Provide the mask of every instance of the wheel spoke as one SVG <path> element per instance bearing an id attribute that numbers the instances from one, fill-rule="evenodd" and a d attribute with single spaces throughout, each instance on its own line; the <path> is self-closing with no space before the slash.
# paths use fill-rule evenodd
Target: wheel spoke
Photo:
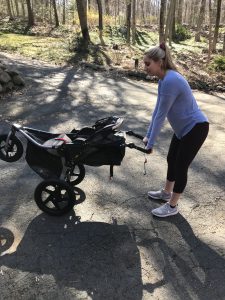
<path id="1" fill-rule="evenodd" d="M 48 204 L 46 203 L 52 202 L 53 204 L 52 197 L 53 199 L 52 195 L 49 195 L 43 202 L 43 204 Z"/>
<path id="2" fill-rule="evenodd" d="M 56 200 L 52 201 L 52 202 L 57 209 L 60 210 L 60 207 L 57 200 Z"/>
<path id="3" fill-rule="evenodd" d="M 45 190 L 44 188 L 43 191 L 51 195 L 53 195 L 55 191 L 49 190 L 46 186 Z"/>
<path id="4" fill-rule="evenodd" d="M 81 174 L 79 173 L 73 173 L 72 176 L 79 176 Z"/>

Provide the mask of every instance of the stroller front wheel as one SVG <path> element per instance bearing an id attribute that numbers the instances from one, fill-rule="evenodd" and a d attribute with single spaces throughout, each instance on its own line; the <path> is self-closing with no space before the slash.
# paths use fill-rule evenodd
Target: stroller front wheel
<path id="1" fill-rule="evenodd" d="M 8 135 L 0 135 L 0 159 L 7 162 L 14 162 L 18 160 L 22 157 L 23 153 L 23 146 L 20 140 L 15 136 L 11 136 L 9 140 L 7 150 L 6 147 L 6 143 Z"/>
<path id="2" fill-rule="evenodd" d="M 56 179 L 50 180 L 45 180 L 40 183 L 35 189 L 34 198 L 37 205 L 41 210 L 49 215 L 54 216 L 60 216 L 65 214 L 69 212 L 73 207 L 75 203 L 75 194 L 72 188 L 69 184 L 64 181 Z"/>

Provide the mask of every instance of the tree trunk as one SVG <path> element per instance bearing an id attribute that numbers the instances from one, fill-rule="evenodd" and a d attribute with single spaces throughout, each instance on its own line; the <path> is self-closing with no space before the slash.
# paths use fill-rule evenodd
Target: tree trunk
<path id="1" fill-rule="evenodd" d="M 192 27 L 194 27 L 196 23 L 196 12 L 199 2 L 199 0 L 192 0 L 190 11 L 189 16 L 189 25 Z"/>
<path id="2" fill-rule="evenodd" d="M 127 7 L 127 18 L 126 22 L 127 30 L 127 43 L 130 44 L 130 39 L 131 23 L 131 0 L 128 0 Z"/>
<path id="3" fill-rule="evenodd" d="M 177 0 L 174 0 L 173 8 L 173 12 L 172 25 L 171 32 L 170 34 L 171 40 L 174 40 L 176 29 L 176 6 Z"/>
<path id="4" fill-rule="evenodd" d="M 218 37 L 219 27 L 220 22 L 221 8 L 221 0 L 217 0 L 217 9 L 216 18 L 215 29 L 214 34 L 212 47 L 212 51 L 215 52 L 216 50 L 216 46 Z"/>
<path id="5" fill-rule="evenodd" d="M 16 12 L 16 16 L 19 17 L 19 11 L 18 0 L 13 1 L 15 2 Z"/>
<path id="6" fill-rule="evenodd" d="M 182 25 L 183 17 L 182 19 L 183 15 L 183 8 L 184 0 L 179 0 L 178 9 L 177 23 Z"/>
<path id="7" fill-rule="evenodd" d="M 25 18 L 25 11 L 24 0 L 21 0 L 22 14 L 23 18 Z"/>
<path id="8" fill-rule="evenodd" d="M 58 12 L 57 14 L 56 0 L 52 0 L 52 4 L 54 12 L 55 20 L 55 27 L 58 27 L 59 25 Z"/>
<path id="9" fill-rule="evenodd" d="M 224 32 L 223 43 L 223 48 L 222 55 L 225 56 L 225 34 Z"/>
<path id="10" fill-rule="evenodd" d="M 105 11 L 106 15 L 110 15 L 109 1 L 110 0 L 105 0 Z"/>
<path id="11" fill-rule="evenodd" d="M 63 26 L 66 22 L 66 0 L 63 0 L 63 5 L 62 20 L 62 21 Z"/>
<path id="12" fill-rule="evenodd" d="M 195 42 L 200 42 L 200 36 L 201 26 L 202 26 L 204 21 L 205 13 L 206 0 L 202 0 L 201 3 L 200 11 L 199 16 L 197 23 L 197 31 L 195 37 Z"/>
<path id="13" fill-rule="evenodd" d="M 136 40 L 136 0 L 133 0 L 132 3 L 132 42 L 135 46 Z"/>
<path id="14" fill-rule="evenodd" d="M 6 0 L 7 4 L 7 8 L 9 16 L 9 20 L 12 21 L 14 19 L 13 16 L 11 7 L 10 0 Z"/>
<path id="15" fill-rule="evenodd" d="M 185 6 L 184 15 L 184 23 L 188 23 L 188 4 L 189 3 L 185 2 Z"/>
<path id="16" fill-rule="evenodd" d="M 87 0 L 87 4 L 89 12 L 91 9 L 91 0 Z"/>
<path id="17" fill-rule="evenodd" d="M 86 43 L 89 43 L 90 41 L 90 37 L 87 22 L 87 1 L 85 0 L 76 0 L 77 6 L 77 8 L 80 24 L 83 38 Z"/>
<path id="18" fill-rule="evenodd" d="M 209 38 L 208 36 L 209 42 L 208 57 L 208 62 L 209 62 L 211 58 L 212 46 L 212 16 L 213 18 L 212 13 L 212 7 L 211 0 L 209 0 Z"/>
<path id="19" fill-rule="evenodd" d="M 167 15 L 166 31 L 165 36 L 165 41 L 166 41 L 168 37 L 169 39 L 169 43 L 171 46 L 172 38 L 173 33 L 172 35 L 173 30 L 174 18 L 176 16 L 174 16 L 176 0 L 171 0 Z"/>
<path id="20" fill-rule="evenodd" d="M 164 40 L 165 42 L 165 31 L 164 33 L 165 18 L 166 2 L 166 0 L 161 0 L 160 12 L 159 29 L 159 43 L 163 42 Z"/>
<path id="21" fill-rule="evenodd" d="M 28 17 L 28 27 L 32 27 L 34 24 L 34 15 L 31 7 L 31 3 L 30 0 L 26 0 L 27 5 Z"/>
<path id="22" fill-rule="evenodd" d="M 103 17 L 102 4 L 101 0 L 95 0 L 97 1 L 99 16 L 99 36 L 101 43 L 101 45 L 105 45 L 103 38 Z"/>

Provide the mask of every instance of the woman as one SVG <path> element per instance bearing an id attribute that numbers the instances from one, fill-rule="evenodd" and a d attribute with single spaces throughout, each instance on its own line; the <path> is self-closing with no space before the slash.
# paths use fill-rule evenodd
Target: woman
<path id="1" fill-rule="evenodd" d="M 186 186 L 188 169 L 191 163 L 207 137 L 209 128 L 209 123 L 207 118 L 201 111 L 198 106 L 188 83 L 185 79 L 178 71 L 171 58 L 170 51 L 166 45 L 163 43 L 145 52 L 144 59 L 145 69 L 148 74 L 159 77 L 158 94 L 157 101 L 147 133 L 143 141 L 146 145 L 146 149 L 151 153 L 157 137 L 160 131 L 166 117 L 167 118 L 174 132 L 169 149 L 167 159 L 168 166 L 167 173 L 167 178 L 164 189 L 157 191 L 151 191 L 147 193 L 149 197 L 155 199 L 160 199 L 167 202 L 158 208 L 152 210 L 152 214 L 159 217 L 165 217 L 177 214 L 178 212 L 177 204 Z"/>

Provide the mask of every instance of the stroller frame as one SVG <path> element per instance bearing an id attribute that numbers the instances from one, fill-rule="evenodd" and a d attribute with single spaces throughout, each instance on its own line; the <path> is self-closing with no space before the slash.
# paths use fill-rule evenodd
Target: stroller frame
<path id="1" fill-rule="evenodd" d="M 125 153 L 125 147 L 133 148 L 147 154 L 147 150 L 132 143 L 125 143 L 125 134 L 130 135 L 143 140 L 143 136 L 136 134 L 132 131 L 117 131 L 117 128 L 121 126 L 123 119 L 118 117 L 113 116 L 97 120 L 93 127 L 85 127 L 79 130 L 73 130 L 69 133 L 63 134 L 53 133 L 16 124 L 12 124 L 9 133 L 4 135 L 0 135 L 0 159 L 9 162 L 14 162 L 20 159 L 23 154 L 23 145 L 21 141 L 17 136 L 18 133 L 27 139 L 26 158 L 28 164 L 38 175 L 45 179 L 35 188 L 34 198 L 37 205 L 41 210 L 50 215 L 57 216 L 63 215 L 71 210 L 75 204 L 81 203 L 77 198 L 75 185 L 79 184 L 85 178 L 85 169 L 84 165 L 90 165 L 95 166 L 106 165 L 110 165 L 110 176 L 113 176 L 113 165 L 120 165 Z"/>

